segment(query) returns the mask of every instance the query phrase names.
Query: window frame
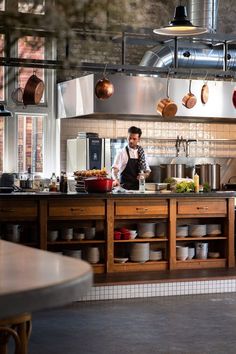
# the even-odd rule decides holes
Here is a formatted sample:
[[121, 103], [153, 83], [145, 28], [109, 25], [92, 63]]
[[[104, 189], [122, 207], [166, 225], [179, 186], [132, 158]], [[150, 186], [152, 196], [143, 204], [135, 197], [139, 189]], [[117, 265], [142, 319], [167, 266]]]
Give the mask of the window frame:
[[[12, 112], [13, 117], [5, 118], [4, 141], [4, 157], [3, 161], [4, 171], [11, 172], [17, 172], [17, 156], [17, 134], [18, 130], [17, 119], [18, 115], [36, 115], [45, 116], [44, 124], [43, 169], [42, 177], [48, 177], [53, 172], [59, 173], [60, 169], [60, 120], [56, 118], [56, 72], [52, 69], [45, 69], [45, 102], [35, 106], [27, 106], [26, 108], [21, 105], [17, 105], [12, 99], [11, 94], [18, 86], [18, 80], [17, 73], [19, 69], [18, 67], [9, 67], [5, 66], [5, 99], [2, 103], [6, 105], [8, 109]], [[17, 38], [24, 36], [28, 36], [37, 35], [46, 38], [45, 45], [45, 60], [56, 60], [56, 40], [51, 37], [48, 37], [46, 32], [42, 31], [33, 31], [27, 30], [21, 31], [20, 36], [15, 32], [11, 30], [11, 32], [2, 30], [1, 33], [5, 34], [5, 49], [7, 54], [12, 58], [17, 57]], [[5, 10], [3, 13], [7, 16], [8, 5], [14, 6], [14, 9], [18, 9], [18, 1], [16, 0], [6, 1]], [[23, 14], [26, 16], [38, 16], [42, 17], [46, 15]], [[9, 46], [11, 42], [15, 42], [13, 46]], [[47, 9], [46, 5], [45, 14]]]

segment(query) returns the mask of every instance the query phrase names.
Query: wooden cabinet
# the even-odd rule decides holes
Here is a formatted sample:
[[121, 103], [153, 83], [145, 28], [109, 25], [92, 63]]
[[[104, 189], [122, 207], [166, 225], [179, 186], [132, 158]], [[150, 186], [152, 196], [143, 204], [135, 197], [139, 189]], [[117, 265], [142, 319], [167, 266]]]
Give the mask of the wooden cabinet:
[[1, 237], [9, 241], [18, 241], [25, 245], [29, 245], [33, 247], [40, 247], [40, 226], [38, 220], [39, 211], [37, 202], [25, 199], [16, 200], [12, 200], [0, 199], [0, 233]]
[[[106, 252], [107, 237], [106, 224], [106, 204], [105, 200], [86, 200], [72, 199], [68, 198], [64, 199], [49, 200], [48, 203], [47, 226], [45, 242], [45, 249], [67, 255], [72, 255], [70, 254], [81, 256], [81, 258], [92, 263], [93, 268], [96, 273], [105, 273], [107, 255]], [[52, 239], [51, 234], [58, 235], [56, 239]], [[96, 258], [90, 254], [96, 252]]]
[[[0, 234], [5, 239], [7, 224], [20, 224], [24, 232], [20, 242], [55, 252], [65, 253], [69, 251], [81, 250], [83, 259], [87, 259], [87, 251], [92, 247], [99, 250], [99, 261], [93, 264], [94, 272], [99, 273], [105, 273], [133, 271], [156, 271], [192, 268], [229, 267], [235, 267], [234, 250], [234, 197], [206, 197], [202, 196], [188, 197], [161, 196], [151, 197], [147, 195], [141, 196], [108, 197], [98, 198], [74, 196], [54, 197], [50, 195], [36, 198], [18, 197], [0, 198]], [[209, 252], [217, 252], [221, 255], [216, 258], [199, 259], [195, 257], [191, 259], [179, 260], [176, 256], [176, 247], [181, 246], [196, 248], [198, 243], [207, 243]], [[221, 234], [196, 236], [178, 237], [176, 232], [179, 225], [194, 225], [197, 224], [220, 224]], [[138, 224], [155, 223], [155, 231], [152, 237], [137, 237], [133, 239], [122, 238], [114, 240], [114, 231], [123, 228], [138, 230]], [[160, 260], [132, 261], [131, 252], [134, 248], [148, 243], [148, 248], [152, 251], [161, 251], [162, 256]], [[72, 229], [72, 235], [69, 239], [62, 237], [65, 229]], [[87, 231], [93, 229], [94, 236], [80, 238], [81, 234], [85, 235]], [[56, 239], [49, 238], [51, 231], [57, 231]], [[124, 263], [116, 263], [120, 259], [124, 259]], [[160, 227], [164, 228], [164, 232], [160, 234]]]

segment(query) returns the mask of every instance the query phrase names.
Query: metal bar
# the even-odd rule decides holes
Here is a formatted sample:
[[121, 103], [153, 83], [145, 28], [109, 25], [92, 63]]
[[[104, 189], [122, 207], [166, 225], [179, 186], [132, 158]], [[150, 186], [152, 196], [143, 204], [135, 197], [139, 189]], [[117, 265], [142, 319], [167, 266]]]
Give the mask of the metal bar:
[[123, 66], [124, 64], [125, 66], [126, 49], [126, 35], [124, 31], [122, 34], [122, 62], [121, 60]]
[[178, 39], [176, 36], [174, 39], [174, 68], [178, 68]]

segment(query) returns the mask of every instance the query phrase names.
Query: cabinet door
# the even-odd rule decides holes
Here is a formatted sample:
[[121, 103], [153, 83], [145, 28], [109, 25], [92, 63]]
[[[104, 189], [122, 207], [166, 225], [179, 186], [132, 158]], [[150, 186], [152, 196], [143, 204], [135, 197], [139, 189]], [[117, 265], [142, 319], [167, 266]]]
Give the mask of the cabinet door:
[[0, 202], [0, 216], [1, 220], [17, 220], [32, 219], [36, 219], [37, 217], [37, 202], [31, 201], [26, 201], [12, 200], [8, 201], [2, 200]]
[[152, 217], [161, 216], [167, 216], [168, 214], [168, 204], [167, 200], [153, 201], [136, 201], [138, 200], [132, 201], [127, 201], [129, 200], [125, 201], [116, 201], [115, 204], [115, 216], [122, 217], [132, 216], [137, 217], [137, 216], [142, 217], [148, 216]]
[[180, 215], [197, 215], [202, 216], [211, 214], [212, 215], [226, 215], [227, 213], [227, 205], [226, 200], [222, 199], [215, 199], [217, 200], [209, 199], [197, 200], [191, 199], [187, 199], [189, 200], [181, 200], [177, 201], [177, 214]]
[[105, 217], [105, 202], [98, 200], [85, 200], [81, 201], [75, 200], [62, 200], [58, 201], [49, 201], [49, 209], [48, 214], [50, 218], [58, 218], [56, 217], [65, 218], [71, 218], [84, 217], [86, 218]]

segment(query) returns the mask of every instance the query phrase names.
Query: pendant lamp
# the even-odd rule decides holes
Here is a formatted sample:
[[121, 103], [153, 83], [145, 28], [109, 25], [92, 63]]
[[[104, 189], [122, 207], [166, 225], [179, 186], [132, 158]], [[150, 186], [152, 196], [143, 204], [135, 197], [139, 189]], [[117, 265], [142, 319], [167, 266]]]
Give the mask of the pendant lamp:
[[12, 113], [6, 109], [5, 108], [3, 104], [0, 104], [0, 117], [12, 117]]
[[187, 11], [185, 6], [180, 5], [175, 8], [175, 9], [174, 19], [168, 23], [170, 25], [157, 29], [152, 30], [155, 34], [178, 37], [179, 36], [190, 36], [197, 35], [208, 32], [208, 29], [203, 27], [195, 26], [191, 23], [187, 17]]

